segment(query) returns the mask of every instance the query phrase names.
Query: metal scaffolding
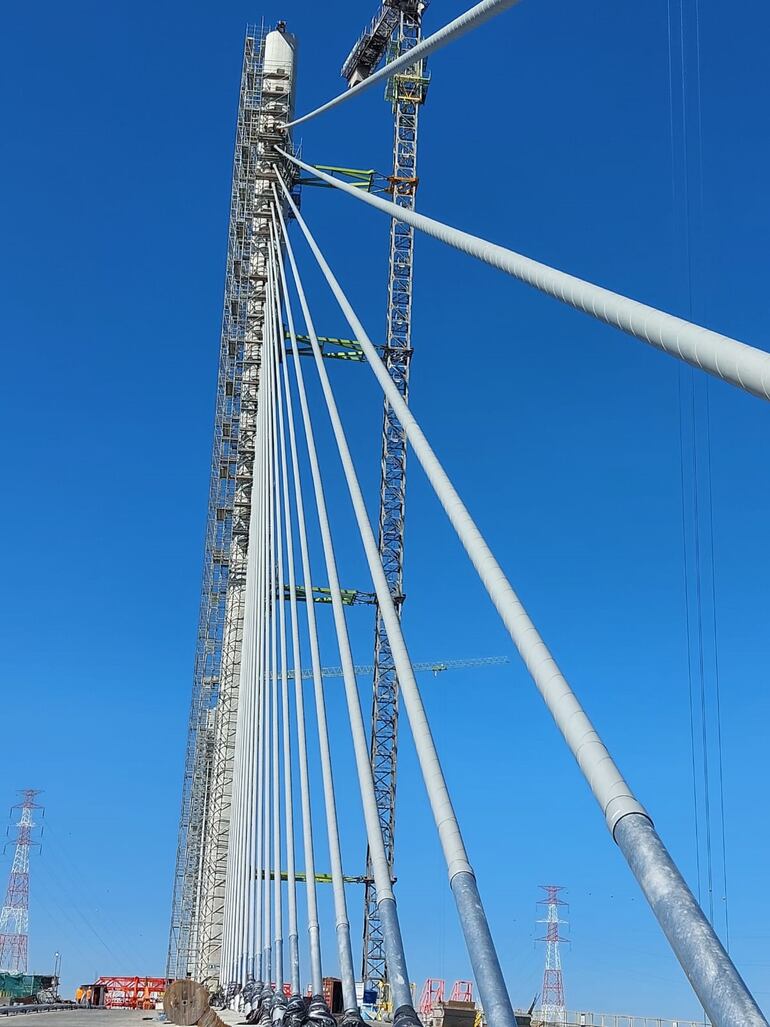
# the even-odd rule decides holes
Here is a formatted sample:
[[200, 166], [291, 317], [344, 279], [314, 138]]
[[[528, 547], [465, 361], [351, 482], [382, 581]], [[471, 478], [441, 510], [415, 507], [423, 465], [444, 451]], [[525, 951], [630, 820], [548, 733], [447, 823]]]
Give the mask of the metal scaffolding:
[[253, 230], [258, 162], [258, 119], [261, 97], [265, 29], [248, 27], [244, 47], [233, 170], [225, 290], [201, 598], [184, 777], [167, 968], [168, 977], [206, 977], [210, 971], [209, 959], [203, 959], [203, 947], [211, 949], [211, 911], [221, 900], [212, 877], [226, 858], [229, 796], [243, 609], [243, 596], [250, 502], [255, 388], [258, 371], [258, 347], [261, 336], [261, 307], [255, 295], [259, 283], [251, 273], [259, 241]]
[[[378, 814], [392, 875], [394, 848], [398, 716], [398, 680], [387, 634], [378, 608], [375, 629], [371, 751]], [[386, 400], [383, 415], [379, 527], [379, 551], [388, 585], [400, 613], [402, 597], [406, 454], [406, 437], [402, 426]], [[413, 228], [394, 219], [391, 224], [385, 365], [403, 397], [407, 399], [411, 353], [411, 314], [413, 267]], [[413, 210], [415, 203], [419, 108], [425, 97], [427, 82], [421, 62], [390, 79], [385, 97], [392, 102], [394, 115], [393, 173], [391, 180], [394, 201], [400, 206]], [[363, 981], [378, 988], [382, 999], [387, 979], [382, 930], [369, 852], [367, 855], [363, 948]], [[420, 41], [422, 4], [403, 5], [391, 42], [389, 59], [394, 59], [412, 48]]]

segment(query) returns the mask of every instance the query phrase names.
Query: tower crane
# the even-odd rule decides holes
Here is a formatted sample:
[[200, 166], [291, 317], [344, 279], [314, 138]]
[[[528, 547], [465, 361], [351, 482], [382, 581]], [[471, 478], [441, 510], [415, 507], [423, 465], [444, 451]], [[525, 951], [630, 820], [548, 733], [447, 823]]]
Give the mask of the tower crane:
[[[509, 658], [505, 656], [486, 657], [437, 661], [414, 662], [412, 666], [415, 672], [432, 672], [435, 676], [449, 670], [494, 666], [508, 664]], [[343, 677], [343, 668], [336, 666], [321, 667], [321, 676], [327, 678]], [[355, 665], [354, 670], [357, 676], [367, 676], [372, 674], [374, 670], [374, 665]], [[301, 679], [310, 679], [314, 675], [311, 668], [303, 668], [301, 672]], [[286, 676], [290, 679], [294, 679], [294, 673], [291, 669]]]
[[351, 87], [366, 79], [381, 61], [384, 55], [400, 19], [399, 6], [394, 2], [383, 4], [368, 27], [358, 39], [343, 65], [341, 73]]
[[[377, 608], [374, 645], [372, 723], [370, 755], [380, 827], [392, 877], [394, 850], [398, 712], [398, 680], [387, 634], [380, 612]], [[402, 426], [386, 400], [383, 414], [379, 524], [379, 553], [391, 595], [400, 614], [403, 602], [403, 552], [407, 439]], [[411, 354], [411, 322], [413, 263], [413, 229], [395, 218], [391, 221], [387, 312], [384, 363], [402, 397], [407, 400]], [[394, 203], [409, 210], [414, 209], [417, 184], [417, 154], [419, 111], [427, 94], [428, 80], [422, 60], [390, 78], [385, 95], [393, 110], [393, 167], [389, 181]], [[422, 15], [428, 0], [383, 0], [370, 25], [354, 45], [340, 72], [351, 87], [367, 78], [382, 60], [394, 59], [410, 51], [420, 40]], [[376, 987], [382, 999], [387, 989], [387, 972], [376, 892], [372, 883], [366, 884], [362, 976], [365, 985]], [[371, 859], [367, 852], [367, 878], [372, 876]]]

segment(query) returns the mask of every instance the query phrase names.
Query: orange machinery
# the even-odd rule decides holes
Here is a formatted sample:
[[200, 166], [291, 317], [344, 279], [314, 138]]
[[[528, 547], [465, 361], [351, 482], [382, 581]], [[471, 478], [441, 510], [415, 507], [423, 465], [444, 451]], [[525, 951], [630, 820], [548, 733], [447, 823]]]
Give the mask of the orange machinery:
[[93, 1004], [109, 1008], [154, 1009], [160, 1005], [167, 986], [171, 983], [170, 979], [153, 977], [104, 976], [98, 978], [93, 985], [86, 986], [91, 992], [94, 999]]

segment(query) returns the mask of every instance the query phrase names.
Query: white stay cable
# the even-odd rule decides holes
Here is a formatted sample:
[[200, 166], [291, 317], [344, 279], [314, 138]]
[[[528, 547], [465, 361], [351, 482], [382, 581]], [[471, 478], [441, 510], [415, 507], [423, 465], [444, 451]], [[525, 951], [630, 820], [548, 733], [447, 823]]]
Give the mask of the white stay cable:
[[608, 826], [639, 883], [646, 898], [712, 1022], [721, 1025], [765, 1025], [766, 1021], [654, 828], [649, 817], [628, 786], [485, 541], [390, 376], [282, 182], [279, 178], [292, 210], [319, 265], [375, 375], [403, 427], [408, 440], [465, 549], [602, 810]]
[[[314, 608], [312, 601], [305, 602], [312, 663], [314, 670], [314, 693], [328, 843], [334, 903], [337, 942], [345, 1011], [356, 1011], [358, 1007], [355, 990], [355, 974], [353, 966], [349, 919], [347, 914], [330, 745], [324, 695], [320, 672], [320, 654]], [[300, 502], [299, 468], [292, 424], [293, 415], [290, 390], [285, 392], [290, 437], [295, 489], [306, 596], [313, 597], [303, 509]], [[281, 263], [276, 253], [276, 241], [274, 231], [271, 225], [271, 264], [273, 276]], [[288, 297], [284, 291], [285, 306], [288, 312]]]
[[[261, 754], [260, 733], [262, 721], [261, 699], [263, 688], [262, 639], [264, 632], [265, 553], [262, 542], [266, 528], [265, 488], [257, 485], [257, 496], [252, 485], [252, 505], [258, 502], [260, 513], [256, 532], [249, 535], [249, 554], [254, 553], [258, 562], [257, 589], [254, 600], [255, 637], [253, 675], [255, 696], [252, 717], [252, 753], [249, 765], [251, 795], [248, 814], [250, 827], [248, 857], [248, 902], [249, 916], [247, 942], [248, 964], [248, 976], [258, 978], [261, 964], [259, 940], [259, 929], [261, 906], [257, 874], [257, 863], [261, 862], [259, 835], [261, 822], [258, 811], [261, 800]], [[266, 473], [265, 413], [263, 409], [264, 388], [259, 393], [257, 423], [260, 430], [255, 440], [254, 482], [264, 484]]]
[[[246, 758], [246, 747], [244, 739], [249, 719], [249, 681], [248, 670], [250, 649], [253, 643], [249, 622], [249, 614], [254, 586], [253, 568], [250, 562], [247, 569], [244, 628], [236, 727], [233, 779], [233, 793], [232, 814], [229, 831], [225, 904], [226, 914], [223, 921], [223, 947], [221, 957], [221, 974], [224, 981], [229, 982], [241, 976], [235, 974], [231, 959], [234, 948], [236, 929], [231, 910], [238, 908], [235, 894], [242, 885], [242, 834], [244, 827], [243, 805], [245, 801], [245, 783], [248, 777], [244, 769]], [[252, 507], [251, 516], [252, 523], [256, 516], [256, 509]]]
[[[266, 607], [266, 620], [269, 626], [266, 648], [267, 655], [263, 689], [265, 694], [264, 771], [264, 890], [263, 900], [264, 914], [263, 961], [265, 989], [270, 992], [273, 980], [272, 951], [272, 902], [271, 793], [271, 728], [270, 705], [268, 700], [270, 683], [276, 671], [276, 636], [274, 616], [275, 594], [275, 565], [273, 527], [273, 512], [274, 508], [273, 491], [274, 486], [272, 465], [268, 459], [267, 493], [268, 523], [267, 541], [268, 549], [268, 589]], [[267, 339], [272, 331], [272, 318], [267, 305], [265, 318]], [[265, 366], [263, 370], [269, 383], [270, 348], [265, 351]], [[270, 421], [266, 418], [266, 430], [268, 453], [272, 447]], [[268, 390], [267, 404], [272, 401]], [[270, 273], [268, 264], [268, 283]]]
[[[278, 339], [282, 333], [280, 312], [276, 318], [277, 328], [267, 340], [267, 344], [273, 349], [270, 388], [275, 400], [271, 407], [275, 492], [278, 586], [277, 595], [279, 618], [281, 685], [281, 709], [285, 824], [286, 838], [287, 886], [287, 901], [291, 995], [300, 995], [298, 931], [296, 896], [296, 880], [292, 774], [292, 760], [289, 699], [287, 632], [284, 595], [284, 564], [283, 531], [287, 529], [285, 504], [288, 500], [284, 492], [283, 499], [280, 484], [285, 484], [285, 471], [280, 462], [278, 433], [276, 421], [280, 414], [278, 407], [278, 388], [276, 347]], [[291, 540], [287, 538], [287, 551]], [[272, 290], [267, 302], [271, 302]], [[280, 858], [276, 863], [280, 868]]]
[[[341, 664], [360, 791], [379, 909], [381, 916], [393, 1007], [412, 1009], [412, 999], [403, 945], [378, 813], [369, 752], [350, 646], [323, 486], [296, 339], [292, 336], [292, 355], [313, 484]], [[278, 196], [274, 185], [274, 241], [279, 236], [275, 215], [279, 218], [295, 285], [300, 281], [290, 241], [287, 234]], [[311, 330], [312, 320], [302, 295], [298, 293], [306, 325]], [[288, 307], [288, 291], [281, 259], [277, 258], [283, 286], [284, 300]], [[315, 677], [321, 687], [320, 663]], [[305, 594], [312, 599], [312, 592], [308, 590]], [[312, 600], [306, 605], [312, 608]]]
[[403, 55], [390, 62], [361, 82], [310, 112], [285, 124], [286, 129], [303, 123], [357, 95], [421, 60], [467, 32], [514, 5], [520, 0], [484, 0], [431, 35], [427, 37]]
[[542, 263], [351, 186], [321, 171], [277, 147], [279, 152], [293, 163], [334, 187], [421, 231], [530, 285], [541, 291], [695, 367], [705, 371], [762, 399], [770, 399], [770, 354], [764, 351], [591, 283]]
[[[275, 316], [272, 320], [272, 331], [266, 338], [264, 346], [267, 350], [265, 371], [271, 399], [269, 412], [270, 434], [271, 497], [273, 504], [273, 515], [270, 525], [274, 588], [272, 598], [273, 666], [270, 681], [272, 730], [273, 786], [272, 798], [273, 812], [274, 919], [274, 973], [276, 988], [276, 1001], [284, 1002], [283, 925], [281, 866], [282, 862], [280, 774], [278, 681], [279, 677], [278, 665], [283, 680], [286, 674], [286, 657], [282, 563], [280, 494], [278, 472], [273, 363], [274, 357], [273, 337], [278, 328], [278, 320]], [[268, 280], [267, 302], [270, 303], [272, 281]], [[276, 645], [276, 631], [282, 642], [279, 650]]]
[[515, 1027], [516, 1021], [474, 876], [466, 851], [407, 649], [400, 621], [385, 575], [363, 496], [323, 359], [302, 283], [295, 270], [295, 283], [305, 318], [314, 358], [375, 591], [379, 609], [386, 630], [422, 773], [447, 867], [450, 884], [456, 899], [483, 1006], [490, 1021], [498, 1027]]
[[[253, 549], [248, 555], [242, 652], [234, 763], [232, 816], [228, 849], [224, 924], [220, 974], [224, 984], [234, 981], [244, 983], [251, 967], [248, 961], [247, 912], [252, 913], [248, 899], [249, 865], [248, 838], [253, 819], [247, 812], [252, 801], [254, 742], [253, 727], [256, 684], [256, 597], [259, 593], [260, 566]], [[251, 509], [249, 530], [251, 537], [258, 537], [262, 518], [261, 494], [257, 493]], [[255, 474], [259, 474], [260, 454], [257, 447], [255, 454]]]
[[258, 695], [256, 769], [256, 793], [252, 813], [256, 826], [253, 838], [252, 863], [253, 871], [252, 892], [254, 896], [255, 915], [250, 944], [255, 960], [254, 976], [257, 982], [264, 982], [266, 978], [262, 940], [264, 928], [263, 882], [267, 867], [264, 860], [264, 798], [266, 761], [265, 757], [266, 705], [266, 694], [267, 666], [266, 662], [268, 627], [267, 618], [269, 587], [268, 576], [269, 561], [267, 521], [268, 517], [267, 416], [267, 385], [260, 374], [258, 415], [260, 426], [261, 454], [261, 475], [254, 481], [258, 483], [262, 515], [259, 535], [252, 541], [260, 554], [260, 590], [258, 598], [258, 661], [257, 665]]
[[256, 680], [256, 695], [254, 717], [254, 757], [251, 768], [254, 792], [249, 813], [253, 825], [250, 839], [249, 862], [249, 900], [253, 913], [249, 934], [249, 950], [252, 962], [251, 973], [258, 982], [262, 975], [262, 961], [261, 938], [263, 910], [261, 888], [261, 873], [263, 868], [262, 823], [262, 802], [264, 767], [263, 747], [265, 692], [264, 640], [266, 631], [265, 614], [265, 600], [267, 589], [267, 561], [266, 544], [267, 520], [267, 477], [266, 390], [263, 386], [259, 391], [260, 456], [259, 473], [254, 480], [259, 491], [259, 502], [262, 511], [257, 534], [250, 541], [258, 555], [259, 565], [259, 590], [256, 597], [257, 641], [255, 674]]
[[[247, 720], [246, 706], [245, 663], [249, 640], [244, 633], [243, 650], [244, 657], [241, 666], [240, 699], [237, 712], [233, 783], [233, 814], [231, 818], [229, 831], [225, 906], [228, 911], [235, 908], [234, 893], [238, 887], [241, 868], [241, 846], [240, 839], [242, 823], [242, 799], [245, 777], [243, 772], [244, 746], [243, 737]], [[235, 932], [235, 926], [231, 916], [226, 914], [223, 925], [224, 943], [223, 947], [221, 969], [222, 978], [228, 982], [236, 978], [231, 963]], [[247, 577], [247, 606], [251, 582]]]
[[[250, 811], [254, 797], [253, 764], [255, 749], [254, 721], [256, 714], [256, 695], [258, 686], [256, 678], [257, 626], [256, 620], [257, 598], [259, 591], [259, 562], [250, 551], [247, 566], [247, 585], [244, 609], [244, 649], [241, 666], [242, 701], [239, 698], [239, 712], [243, 706], [244, 728], [239, 759], [241, 786], [237, 806], [239, 813], [238, 847], [236, 852], [237, 864], [237, 890], [235, 894], [235, 952], [234, 979], [243, 984], [251, 971], [250, 958], [250, 921], [253, 916], [253, 906], [250, 900], [250, 852], [253, 823]], [[258, 534], [261, 529], [262, 509], [258, 501], [251, 506], [250, 533]]]
[[[292, 526], [284, 424], [283, 391], [286, 393], [287, 418], [294, 475], [295, 500], [300, 531], [300, 544], [306, 591], [312, 581], [307, 543], [304, 526], [304, 509], [298, 471], [299, 464], [297, 452], [289, 383], [285, 358], [278, 361], [276, 352], [276, 387], [286, 541], [290, 599], [294, 667], [301, 667], [300, 640], [294, 562]], [[298, 753], [303, 831], [303, 839], [312, 995], [322, 995], [323, 987], [313, 837], [304, 695], [301, 679], [293, 674], [297, 725]], [[295, 332], [291, 308], [287, 305], [286, 310], [290, 331]], [[275, 281], [274, 304], [278, 305], [278, 282]], [[282, 381], [278, 374], [278, 362], [282, 370]], [[278, 336], [274, 336], [275, 349], [278, 349]]]

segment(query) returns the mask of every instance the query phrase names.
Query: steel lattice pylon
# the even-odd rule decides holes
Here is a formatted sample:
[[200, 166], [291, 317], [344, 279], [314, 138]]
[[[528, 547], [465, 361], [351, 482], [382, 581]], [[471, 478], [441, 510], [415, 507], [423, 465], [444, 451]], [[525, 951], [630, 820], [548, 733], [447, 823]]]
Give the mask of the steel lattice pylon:
[[559, 918], [559, 909], [567, 909], [567, 904], [558, 897], [563, 890], [561, 886], [545, 885], [540, 887], [546, 892], [546, 897], [538, 902], [538, 906], [545, 906], [547, 910], [546, 917], [537, 921], [546, 925], [546, 935], [538, 940], [546, 943], [546, 953], [541, 998], [540, 1019], [544, 1027], [549, 1027], [566, 1023], [566, 1012], [560, 950], [560, 943], [565, 940], [560, 933], [560, 926], [567, 922]]
[[34, 801], [40, 790], [29, 789], [22, 791], [23, 801], [12, 808], [22, 811], [17, 826], [14, 856], [4, 903], [0, 911], [0, 969], [14, 973], [26, 974], [28, 969], [29, 857], [30, 848], [35, 844], [32, 834], [35, 824], [32, 818], [34, 809], [43, 809]]
[[217, 884], [227, 851], [229, 783], [231, 779], [250, 500], [256, 384], [258, 375], [258, 337], [261, 341], [261, 304], [255, 305], [252, 262], [263, 241], [253, 232], [256, 181], [258, 171], [257, 136], [265, 29], [249, 27], [245, 37], [233, 172], [225, 291], [201, 599], [178, 844], [167, 969], [168, 977], [207, 977], [211, 960], [202, 950], [211, 948], [212, 910], [224, 899]]
[[[398, 714], [398, 681], [388, 638], [379, 610], [376, 615], [374, 661], [371, 756], [379, 818], [389, 864], [393, 867], [394, 847]], [[386, 400], [383, 417], [379, 530], [379, 551], [389, 588], [400, 607], [402, 595], [406, 454], [406, 438], [402, 427]], [[413, 228], [395, 220], [391, 224], [385, 365], [402, 395], [407, 399], [411, 353], [411, 316], [413, 269]], [[386, 96], [393, 102], [394, 120], [393, 198], [399, 205], [413, 210], [415, 202], [419, 108], [425, 96], [427, 82], [421, 63], [392, 78]], [[382, 932], [370, 859], [367, 855], [363, 950], [363, 981], [378, 988], [382, 997], [387, 978]], [[390, 57], [401, 55], [416, 45], [421, 35], [421, 6], [403, 7], [392, 38]]]

